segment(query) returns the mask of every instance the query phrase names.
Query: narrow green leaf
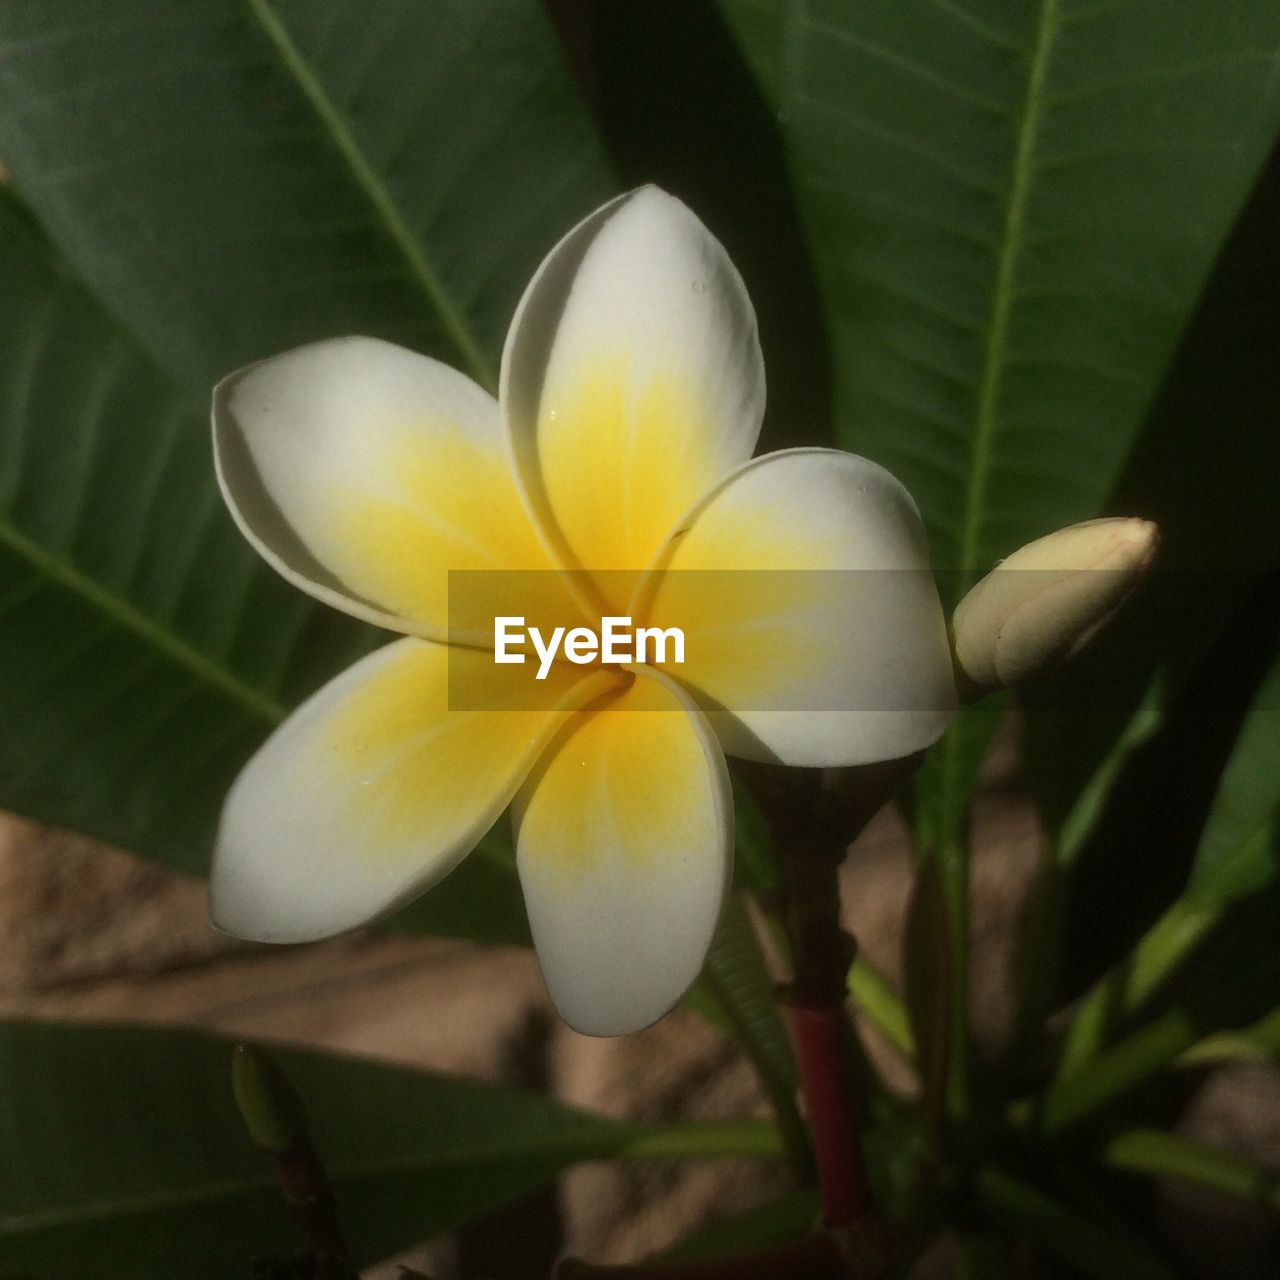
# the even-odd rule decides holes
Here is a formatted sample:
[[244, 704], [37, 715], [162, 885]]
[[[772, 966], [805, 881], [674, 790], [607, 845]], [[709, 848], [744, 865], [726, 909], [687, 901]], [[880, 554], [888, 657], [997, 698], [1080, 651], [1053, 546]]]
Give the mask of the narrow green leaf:
[[612, 183], [592, 126], [579, 103], [542, 6], [511, 0], [476, 5], [387, 0], [373, 8], [347, 0], [318, 5], [302, 0], [196, 0], [159, 10], [147, 0], [120, 0], [107, 10], [93, 0], [35, 0], [0, 11], [0, 155], [77, 271], [186, 391], [202, 399], [214, 381], [236, 367], [311, 339], [350, 332], [379, 336], [434, 354], [492, 386], [499, 347], [517, 297], [540, 257], [568, 226], [611, 192]]
[[990, 1166], [978, 1175], [978, 1193], [989, 1213], [1009, 1229], [1026, 1237], [1096, 1280], [1174, 1280], [1175, 1273], [1137, 1238], [1098, 1221], [1096, 1216], [1069, 1205], [1008, 1172]]
[[1133, 949], [1098, 981], [1080, 1006], [1067, 1034], [1060, 1065], [1061, 1076], [1075, 1071], [1135, 1013], [1212, 929], [1218, 927], [1227, 908], [1235, 901], [1268, 888], [1280, 872], [1280, 665], [1278, 661], [1257, 693], [1223, 773], [1202, 834], [1185, 891], [1152, 926]]
[[750, 1042], [753, 1056], [776, 1088], [785, 1092], [793, 1091], [796, 1085], [795, 1064], [777, 1003], [775, 985], [765, 966], [749, 918], [736, 896], [727, 903], [716, 938], [709, 953], [704, 979], [724, 1008], [730, 1011], [733, 1024], [743, 1038]]
[[1107, 1140], [1101, 1151], [1102, 1162], [1113, 1168], [1163, 1178], [1180, 1179], [1258, 1206], [1280, 1216], [1280, 1174], [1223, 1151], [1208, 1147], [1178, 1135], [1158, 1130], [1135, 1129], [1122, 1132]]
[[1196, 854], [1185, 894], [1190, 905], [1204, 909], [1221, 909], [1234, 900], [1267, 887], [1280, 873], [1280, 658], [1257, 693], [1223, 773]]
[[950, 845], [967, 845], [969, 805], [982, 763], [1008, 706], [1008, 694], [999, 693], [962, 707], [942, 738], [929, 750], [912, 787], [912, 823], [918, 853], [925, 857], [933, 856]]
[[[1057, 1076], [1043, 1095], [1024, 1106], [1045, 1132], [1058, 1133], [1111, 1104], [1215, 1033], [1253, 1028], [1274, 1006], [1276, 990], [1280, 990], [1280, 951], [1274, 946], [1274, 923], [1280, 904], [1280, 885], [1237, 902], [1213, 934], [1197, 951], [1195, 965], [1183, 965], [1175, 982], [1167, 983], [1153, 1003], [1151, 1017], [1120, 1039], [1090, 1055], [1070, 1045]], [[1100, 1021], [1104, 1029], [1112, 1027], [1104, 1004]], [[1085, 1046], [1091, 1049], [1102, 1037], [1092, 1035]]]
[[847, 986], [849, 994], [860, 1014], [864, 1015], [889, 1041], [899, 1053], [910, 1061], [914, 1056], [915, 1050], [910, 1020], [901, 998], [888, 979], [863, 956], [859, 953], [850, 969]]
[[1238, 1061], [1263, 1061], [1280, 1062], [1280, 1007], [1276, 1007], [1250, 1026], [1233, 1031], [1211, 1035], [1188, 1049], [1179, 1060], [1179, 1065], [1193, 1067], [1205, 1064]]
[[765, 965], [750, 919], [736, 895], [729, 897], [700, 979], [691, 996], [691, 1003], [726, 1028], [736, 1038], [750, 1058], [777, 1117], [783, 1138], [794, 1165], [802, 1170], [808, 1167], [810, 1157], [807, 1136], [796, 1106], [797, 1079], [794, 1058], [778, 1006], [775, 985]]
[[[967, 1007], [963, 1002], [964, 988], [955, 982], [955, 949], [952, 943], [952, 919], [938, 859], [929, 859], [918, 866], [910, 898], [903, 940], [903, 964], [905, 995], [922, 1094], [921, 1109], [927, 1144], [934, 1146], [940, 1141], [941, 1127], [950, 1103], [965, 1105], [964, 1083], [956, 1078], [958, 1056], [960, 1071], [967, 1071]], [[952, 1080], [962, 1087], [952, 1097]], [[956, 1012], [955, 1001], [960, 998], [962, 1012]], [[957, 1038], [957, 1023], [965, 1022]]]
[[778, 893], [781, 885], [781, 876], [777, 855], [769, 825], [749, 787], [743, 784], [735, 773], [731, 773], [735, 823], [735, 880], [744, 888], [755, 893], [765, 895]]

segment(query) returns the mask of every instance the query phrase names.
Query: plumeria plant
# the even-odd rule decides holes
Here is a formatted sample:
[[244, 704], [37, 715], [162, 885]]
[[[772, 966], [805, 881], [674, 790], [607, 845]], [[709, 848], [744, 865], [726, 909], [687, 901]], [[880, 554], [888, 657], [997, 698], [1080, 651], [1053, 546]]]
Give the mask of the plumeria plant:
[[[1280, 304], [1280, 188], [1266, 162], [1280, 126], [1280, 15], [1264, 0], [1101, 5], [1089, 0], [604, 3], [198, 0], [167, 9], [141, 0], [27, 0], [0, 13], [0, 806], [208, 877], [212, 923], [237, 939], [296, 946], [363, 929], [533, 947], [557, 1017], [589, 1037], [630, 1036], [678, 1010], [732, 1039], [758, 1078], [761, 1111], [726, 1121], [610, 1119], [537, 1092], [281, 1044], [238, 1044], [183, 1029], [13, 1019], [0, 1025], [0, 1275], [353, 1277], [443, 1232], [463, 1232], [580, 1161], [764, 1160], [786, 1193], [626, 1266], [527, 1248], [513, 1277], [769, 1278], [1269, 1275], [1280, 1209], [1274, 1150], [1204, 1141], [1190, 1102], [1244, 1061], [1276, 1083], [1280, 1004], [1274, 933], [1280, 820], [1280, 454], [1272, 333]], [[855, 936], [862, 831], [891, 814], [913, 873], [888, 946]], [[1008, 982], [976, 979], [990, 880], [1015, 878], [985, 816], [996, 801], [1026, 818]], [[1195, 1226], [1224, 1197], [1253, 1225], [1231, 1259]], [[1160, 1197], [1191, 1207], [1173, 1229]]]

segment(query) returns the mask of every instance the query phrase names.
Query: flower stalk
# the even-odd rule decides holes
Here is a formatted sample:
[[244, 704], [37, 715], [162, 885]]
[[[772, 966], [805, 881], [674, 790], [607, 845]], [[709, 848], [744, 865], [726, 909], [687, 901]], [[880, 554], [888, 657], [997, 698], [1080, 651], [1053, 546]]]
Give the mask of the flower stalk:
[[[856, 954], [856, 943], [841, 925], [838, 870], [849, 844], [915, 763], [914, 759], [863, 768], [847, 774], [789, 771], [759, 764], [746, 771], [763, 813], [770, 823], [786, 874], [787, 923], [793, 961], [792, 979], [784, 993], [788, 1023], [796, 1056], [814, 1154], [824, 1220], [827, 1226], [843, 1238], [852, 1253], [874, 1229], [874, 1212], [859, 1131], [851, 1056], [852, 1031], [846, 1006], [849, 974]], [[840, 788], [841, 780], [852, 780], [852, 787]]]
[[308, 1240], [319, 1275], [345, 1276], [353, 1274], [348, 1246], [339, 1221], [335, 1196], [323, 1165], [310, 1139], [302, 1100], [282, 1069], [271, 1057], [252, 1046], [240, 1044], [232, 1054], [232, 1086], [241, 1114], [253, 1143], [274, 1157], [281, 1191], [291, 1216]]

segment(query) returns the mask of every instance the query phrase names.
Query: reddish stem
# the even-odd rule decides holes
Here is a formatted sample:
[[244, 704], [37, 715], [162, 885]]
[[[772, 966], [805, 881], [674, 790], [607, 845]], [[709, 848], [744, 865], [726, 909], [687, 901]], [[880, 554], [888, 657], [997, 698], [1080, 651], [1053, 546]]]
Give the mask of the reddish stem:
[[788, 1004], [789, 1025], [804, 1093], [825, 1222], [835, 1230], [857, 1226], [870, 1216], [870, 1198], [853, 1103], [846, 1054], [847, 1017], [843, 1005], [818, 1006], [799, 1003], [793, 998]]
[[804, 1094], [825, 1220], [851, 1247], [850, 1257], [875, 1252], [871, 1238], [877, 1233], [855, 1107], [845, 983], [857, 946], [841, 926], [839, 868], [849, 844], [919, 761], [915, 758], [865, 767], [840, 775], [758, 766], [749, 769], [755, 795], [769, 821], [787, 877], [787, 921], [793, 949], [793, 980], [787, 993], [790, 1028]]

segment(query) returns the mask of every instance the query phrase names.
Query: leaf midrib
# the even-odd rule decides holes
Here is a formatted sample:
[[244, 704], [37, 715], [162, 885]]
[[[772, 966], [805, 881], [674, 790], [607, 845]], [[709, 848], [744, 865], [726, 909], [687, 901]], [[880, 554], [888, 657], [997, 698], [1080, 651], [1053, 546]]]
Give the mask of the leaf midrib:
[[[214, 1204], [274, 1191], [275, 1180], [266, 1173], [202, 1183], [182, 1189], [168, 1189], [83, 1201], [67, 1207], [0, 1216], [0, 1237], [77, 1225], [127, 1216], [138, 1216], [175, 1209]], [[334, 1163], [329, 1170], [332, 1181], [342, 1183], [358, 1182], [385, 1176], [520, 1161], [531, 1157], [581, 1152], [575, 1159], [605, 1157], [624, 1144], [631, 1133], [624, 1128], [590, 1135], [580, 1133], [549, 1135], [515, 1144], [479, 1146], [456, 1152], [418, 1154]]]
[[411, 277], [431, 305], [473, 377], [492, 393], [497, 383], [495, 371], [472, 331], [461, 307], [451, 298], [408, 225], [387, 185], [371, 164], [315, 70], [308, 63], [281, 18], [273, 11], [268, 0], [246, 0], [248, 11], [273, 48], [281, 66], [305, 98], [372, 209], [386, 235], [404, 259]]
[[287, 710], [282, 704], [246, 682], [121, 597], [103, 587], [72, 564], [29, 539], [8, 521], [0, 520], [0, 545], [28, 562], [36, 572], [84, 601], [115, 624], [141, 638], [163, 655], [186, 669], [198, 679], [228, 696], [256, 718], [275, 724], [284, 719]]
[[[714, 1154], [756, 1156], [776, 1153], [776, 1131], [769, 1121], [726, 1122], [698, 1121], [648, 1127], [587, 1115], [592, 1127], [530, 1137], [514, 1143], [484, 1143], [451, 1152], [418, 1152], [334, 1162], [329, 1171], [334, 1183], [347, 1184], [390, 1176], [518, 1162], [542, 1156], [567, 1157], [569, 1163], [601, 1159], [692, 1158], [709, 1153], [692, 1140], [685, 1151], [678, 1142], [663, 1150], [662, 1137], [687, 1135], [695, 1141], [700, 1135], [724, 1131], [723, 1148]], [[62, 1228], [129, 1215], [136, 1216], [193, 1206], [208, 1205], [275, 1191], [275, 1180], [266, 1173], [225, 1178], [178, 1190], [171, 1188], [109, 1198], [85, 1200], [66, 1207], [0, 1215], [0, 1239], [20, 1233]]]
[[1027, 89], [1017, 118], [1016, 143], [1004, 223], [1000, 234], [994, 286], [976, 398], [975, 418], [970, 436], [970, 459], [960, 547], [960, 569], [967, 580], [981, 568], [979, 558], [984, 503], [996, 428], [999, 399], [1008, 360], [1008, 331], [1014, 296], [1014, 281], [1024, 240], [1024, 226], [1031, 183], [1035, 167], [1034, 154], [1043, 106], [1046, 72], [1058, 26], [1058, 0], [1041, 0], [1027, 74]]

